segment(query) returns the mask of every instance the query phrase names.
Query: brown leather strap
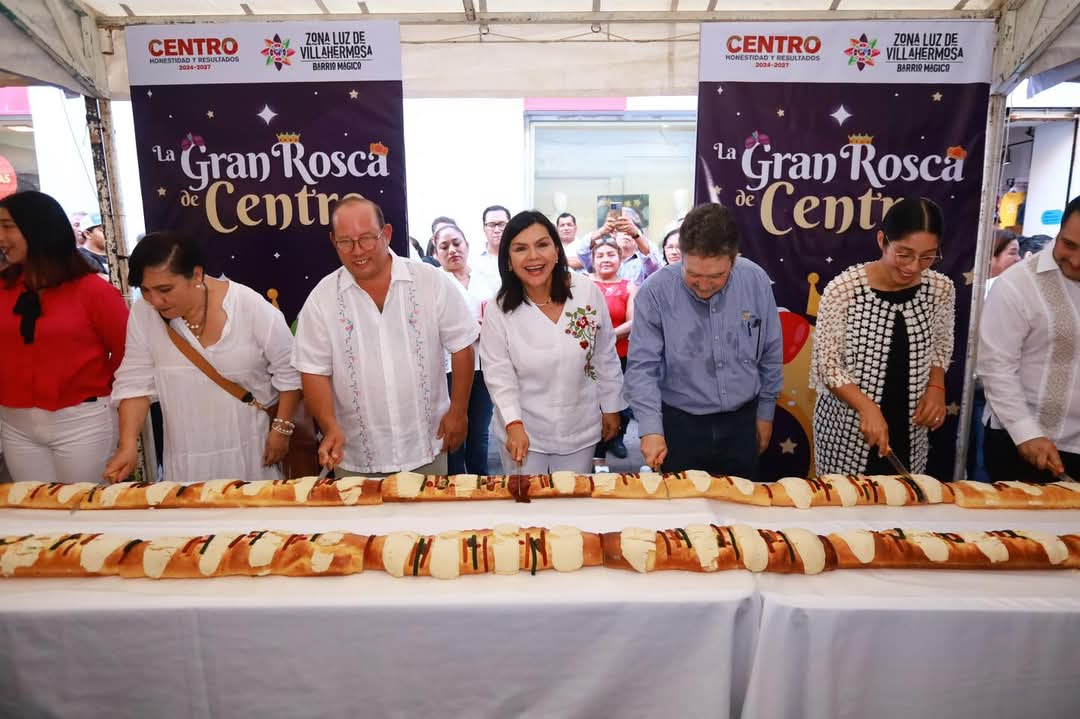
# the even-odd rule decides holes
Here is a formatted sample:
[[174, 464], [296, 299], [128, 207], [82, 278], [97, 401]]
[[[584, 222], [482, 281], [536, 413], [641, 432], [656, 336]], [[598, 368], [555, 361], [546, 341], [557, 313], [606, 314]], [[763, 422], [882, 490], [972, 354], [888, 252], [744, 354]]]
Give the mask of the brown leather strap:
[[245, 404], [249, 404], [258, 409], [267, 410], [264, 406], [257, 402], [252, 394], [242, 386], [222, 376], [195, 347], [185, 340], [174, 330], [167, 320], [166, 327], [170, 339], [179, 351], [194, 365], [216, 384], [232, 396]]

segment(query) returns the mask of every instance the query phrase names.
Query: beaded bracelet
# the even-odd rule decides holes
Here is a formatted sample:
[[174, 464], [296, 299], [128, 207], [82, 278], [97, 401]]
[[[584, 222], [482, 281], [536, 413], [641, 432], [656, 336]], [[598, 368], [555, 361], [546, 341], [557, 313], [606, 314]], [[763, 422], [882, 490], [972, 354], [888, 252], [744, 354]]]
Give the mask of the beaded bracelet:
[[280, 433], [286, 436], [291, 436], [295, 430], [295, 424], [291, 421], [281, 418], [274, 418], [272, 422], [272, 430]]

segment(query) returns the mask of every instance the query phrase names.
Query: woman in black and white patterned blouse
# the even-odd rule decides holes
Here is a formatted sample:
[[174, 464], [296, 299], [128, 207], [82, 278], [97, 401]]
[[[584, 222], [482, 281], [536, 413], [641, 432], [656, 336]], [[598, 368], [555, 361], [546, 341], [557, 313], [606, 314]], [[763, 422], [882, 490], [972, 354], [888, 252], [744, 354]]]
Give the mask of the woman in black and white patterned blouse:
[[944, 376], [953, 352], [955, 288], [950, 278], [929, 268], [939, 260], [943, 221], [940, 208], [927, 198], [905, 198], [890, 207], [876, 235], [882, 258], [846, 269], [828, 284], [820, 301], [811, 366], [811, 382], [818, 391], [813, 423], [817, 474], [894, 474], [885, 457], [891, 452], [914, 473], [925, 472], [928, 450], [928, 430], [940, 428], [946, 416]]

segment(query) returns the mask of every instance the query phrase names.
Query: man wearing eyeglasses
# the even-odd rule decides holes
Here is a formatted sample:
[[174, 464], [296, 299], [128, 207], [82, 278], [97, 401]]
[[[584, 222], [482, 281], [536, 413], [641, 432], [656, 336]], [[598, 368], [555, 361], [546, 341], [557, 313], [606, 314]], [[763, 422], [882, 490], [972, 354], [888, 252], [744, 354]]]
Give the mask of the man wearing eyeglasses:
[[493, 278], [499, 278], [498, 261], [499, 248], [504, 230], [511, 218], [508, 209], [500, 205], [492, 205], [484, 210], [482, 214], [483, 226], [486, 239], [486, 243], [470, 262], [473, 268], [486, 273]]
[[[474, 368], [473, 345], [480, 327], [450, 275], [432, 266], [398, 257], [389, 249], [393, 229], [376, 203], [361, 198], [346, 198], [332, 210], [330, 239], [343, 266], [318, 282], [299, 313], [292, 363], [301, 372], [306, 406], [325, 434], [319, 448], [319, 464], [336, 469], [336, 477], [355, 475], [378, 476], [400, 471], [434, 474], [447, 474], [447, 452], [460, 447], [466, 435], [468, 403]], [[453, 395], [448, 397], [443, 351], [451, 353]]]
[[1052, 481], [1066, 475], [1080, 480], [1080, 287], [1080, 196], [1067, 204], [1059, 232], [1051, 245], [1009, 268], [997, 278], [985, 304], [981, 322], [977, 369], [991, 410], [984, 446], [984, 462], [991, 481], [1029, 480]]

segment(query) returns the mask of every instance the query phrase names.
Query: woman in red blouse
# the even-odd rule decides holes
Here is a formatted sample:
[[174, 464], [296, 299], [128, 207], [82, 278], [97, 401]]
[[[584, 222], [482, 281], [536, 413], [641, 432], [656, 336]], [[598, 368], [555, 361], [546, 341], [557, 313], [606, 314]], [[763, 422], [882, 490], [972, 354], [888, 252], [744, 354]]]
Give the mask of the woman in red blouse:
[[53, 197], [34, 191], [16, 193], [0, 200], [0, 355], [0, 432], [5, 460], [15, 481], [66, 482], [96, 482], [117, 441], [116, 415], [109, 401], [114, 373], [123, 357], [128, 310], [121, 294], [97, 275], [77, 251], [66, 214]]
[[[592, 279], [600, 289], [605, 298], [616, 338], [616, 351], [625, 374], [629, 337], [633, 316], [633, 300], [637, 292], [637, 286], [629, 280], [619, 278], [618, 273], [621, 263], [621, 254], [618, 242], [613, 236], [606, 235], [593, 240], [591, 247], [593, 270]], [[629, 410], [623, 410], [618, 435], [607, 442], [602, 441], [598, 444], [595, 457], [602, 457], [609, 451], [618, 458], [625, 459], [628, 453], [623, 440], [630, 417]]]

